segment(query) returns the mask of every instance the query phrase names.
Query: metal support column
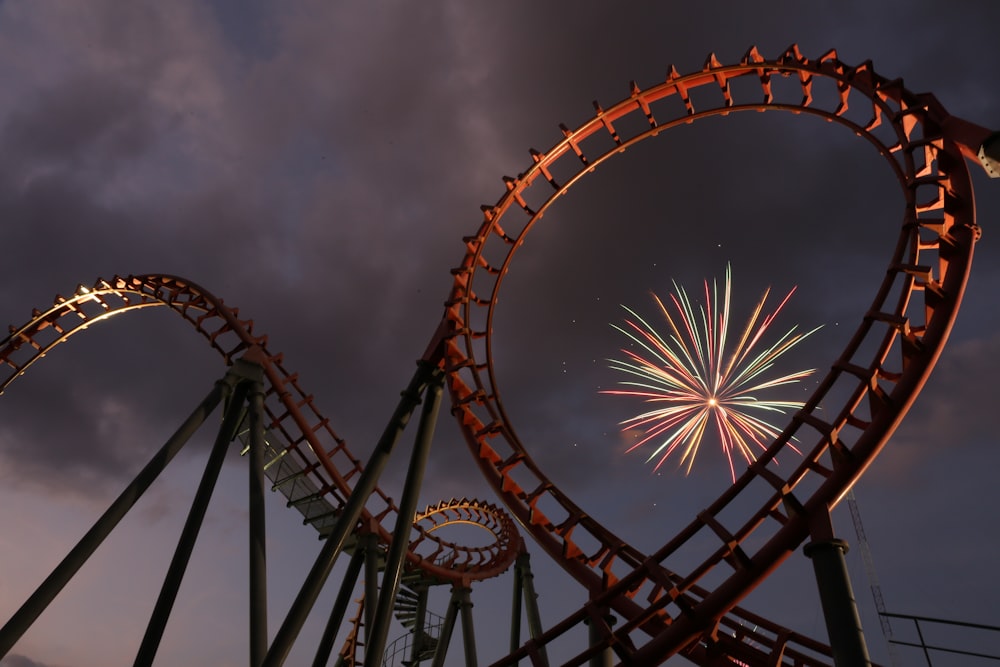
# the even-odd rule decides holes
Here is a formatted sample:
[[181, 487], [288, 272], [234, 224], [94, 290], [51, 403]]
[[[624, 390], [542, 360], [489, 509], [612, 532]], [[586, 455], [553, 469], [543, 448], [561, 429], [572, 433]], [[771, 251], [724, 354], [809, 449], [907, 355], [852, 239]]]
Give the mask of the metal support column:
[[[515, 652], [521, 645], [520, 636], [522, 605], [527, 618], [530, 638], [535, 640], [539, 639], [543, 633], [537, 600], [538, 596], [534, 589], [532, 572], [530, 566], [530, 554], [524, 549], [522, 543], [522, 548], [516, 559], [514, 566], [514, 595], [512, 613], [510, 651]], [[539, 645], [538, 651], [547, 664], [547, 657], [544, 645]]]
[[249, 483], [249, 619], [250, 667], [260, 667], [267, 650], [267, 594], [265, 509], [264, 494], [264, 452], [266, 444], [264, 437], [264, 392], [261, 378], [252, 383], [248, 397], [249, 407], [248, 417], [249, 433], [248, 443]]
[[241, 382], [237, 386], [226, 409], [222, 423], [180, 537], [134, 663], [135, 667], [144, 667], [152, 665], [202, 524], [213, 491], [224, 462], [228, 446], [236, 435], [249, 387], [247, 382]]
[[463, 631], [463, 640], [465, 660], [466, 667], [477, 667], [477, 658], [475, 642], [475, 637], [472, 613], [471, 589], [463, 586], [459, 589], [458, 602], [461, 614]]
[[370, 532], [358, 537], [358, 543], [364, 554], [364, 588], [363, 611], [363, 622], [365, 635], [365, 646], [368, 647], [374, 620], [378, 594], [379, 550], [378, 536]]
[[417, 665], [420, 661], [419, 657], [423, 651], [429, 639], [426, 629], [427, 606], [429, 589], [427, 585], [420, 585], [415, 590], [417, 597], [417, 602], [414, 615], [413, 640], [410, 653], [409, 662], [410, 665]]
[[357, 483], [345, 505], [343, 513], [328, 536], [270, 647], [262, 667], [277, 667], [283, 664], [340, 553], [349, 534], [354, 531], [366, 503], [376, 486], [378, 479], [416, 406], [420, 401], [420, 395], [433, 371], [433, 366], [426, 362], [418, 362], [418, 367], [366, 465], [360, 475]]
[[0, 630], [0, 658], [4, 657], [116, 526], [219, 403], [231, 390], [231, 383], [220, 379], [207, 396], [87, 532], [27, 600]]
[[521, 625], [523, 593], [523, 572], [520, 566], [520, 554], [515, 562], [513, 577], [513, 593], [511, 617], [510, 653], [514, 653], [521, 645], [520, 633]]
[[397, 518], [377, 600], [370, 600], [374, 608], [373, 625], [366, 628], [365, 667], [375, 667], [381, 665], [396, 596], [404, 567], [405, 557], [408, 549], [420, 491], [434, 433], [443, 391], [441, 375], [438, 371], [428, 386], [401, 498]]
[[[525, 610], [527, 616], [530, 639], [539, 640], [543, 633], [538, 603], [538, 597], [533, 584], [533, 575], [530, 568], [530, 555], [524, 550], [517, 558], [515, 567], [522, 571], [522, 582], [525, 594], [524, 598]], [[539, 645], [539, 653], [547, 660], [544, 645]]]
[[353, 553], [326, 626], [317, 649], [313, 667], [325, 667], [328, 663], [336, 636], [341, 626], [355, 586], [363, 564], [364, 556], [364, 551], [356, 547]]
[[453, 587], [445, 617], [438, 640], [433, 661], [431, 667], [443, 667], [449, 645], [458, 613], [459, 605], [458, 597], [459, 593], [458, 587]]
[[[608, 633], [616, 621], [615, 617], [605, 611], [599, 620], [592, 617], [585, 619], [585, 623], [588, 627], [588, 632], [589, 646], [594, 647], [604, 644], [605, 634], [602, 624], [606, 623]], [[600, 652], [596, 654], [591, 658], [589, 663], [590, 667], [612, 667], [614, 664], [614, 651], [609, 645]]]
[[851, 585], [844, 555], [848, 549], [847, 542], [833, 537], [832, 521], [827, 513], [815, 518], [812, 528], [813, 541], [805, 546], [802, 552], [812, 560], [834, 660], [835, 667], [861, 667], [871, 664], [853, 591]]

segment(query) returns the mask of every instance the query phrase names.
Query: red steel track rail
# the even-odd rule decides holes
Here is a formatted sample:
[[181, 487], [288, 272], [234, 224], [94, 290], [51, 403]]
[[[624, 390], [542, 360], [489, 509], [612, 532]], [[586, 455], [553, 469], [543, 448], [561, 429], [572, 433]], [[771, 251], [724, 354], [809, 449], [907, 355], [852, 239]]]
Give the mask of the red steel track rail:
[[[252, 360], [263, 365], [266, 382], [265, 409], [268, 416], [265, 472], [272, 483], [322, 536], [331, 530], [350, 493], [353, 481], [360, 475], [363, 465], [349, 450], [314, 404], [313, 397], [301, 390], [297, 375], [284, 369], [281, 356], [267, 352], [267, 338], [253, 332], [253, 321], [239, 318], [239, 311], [190, 281], [171, 276], [147, 275], [98, 280], [93, 286], [80, 286], [71, 297], [57, 296], [53, 307], [43, 312], [35, 309], [29, 322], [20, 327], [11, 327], [9, 335], [0, 345], [0, 393], [61, 342], [99, 322], [122, 313], [154, 307], [168, 307], [188, 321], [229, 364], [253, 349]], [[496, 508], [478, 501], [452, 501], [467, 511], [480, 511], [496, 539], [486, 546], [468, 547], [440, 539], [422, 524], [415, 524], [407, 558], [410, 569], [420, 569], [434, 581], [461, 583], [497, 576], [507, 570], [516, 557], [522, 540], [513, 522], [496, 519]], [[376, 532], [383, 543], [389, 544], [398, 511], [391, 498], [377, 487], [365, 506], [359, 525]]]
[[[714, 664], [723, 655], [753, 664], [786, 665], [830, 664], [829, 649], [734, 606], [788, 557], [810, 534], [811, 522], [829, 512], [878, 454], [925, 382], [947, 338], [965, 288], [977, 231], [970, 178], [963, 157], [973, 157], [989, 132], [948, 115], [932, 95], [918, 95], [875, 73], [870, 62], [848, 67], [831, 51], [809, 60], [794, 46], [770, 61], [752, 47], [738, 64], [724, 66], [711, 54], [700, 71], [681, 76], [672, 66], [664, 82], [643, 89], [633, 82], [628, 97], [606, 108], [595, 102], [596, 115], [573, 130], [562, 125], [563, 138], [546, 151], [531, 151], [532, 162], [520, 176], [504, 178], [506, 189], [495, 205], [483, 206], [484, 219], [475, 234], [465, 238], [466, 254], [456, 270], [447, 309], [446, 369], [455, 412], [480, 469], [514, 515], [545, 550], [592, 594], [588, 605], [546, 633], [545, 642], [586, 621], [596, 624], [624, 664], [656, 664], [679, 652], [702, 665]], [[885, 277], [850, 342], [802, 409], [765, 453], [722, 495], [652, 555], [640, 552], [592, 517], [558, 488], [533, 459], [529, 444], [521, 441], [502, 403], [492, 355], [494, 312], [504, 279], [525, 236], [560, 196], [603, 162], [660, 133], [711, 116], [772, 110], [814, 115], [843, 126], [875, 147], [897, 178], [904, 200], [896, 246], [891, 250]], [[793, 470], [773, 463], [794, 436], [805, 455]], [[689, 569], [675, 569], [671, 556], [682, 550], [701, 564]], [[537, 646], [529, 644], [498, 664], [508, 665], [527, 655], [538, 661]], [[614, 629], [602, 620], [610, 608], [626, 620]], [[566, 664], [583, 664], [596, 653], [592, 647]]]

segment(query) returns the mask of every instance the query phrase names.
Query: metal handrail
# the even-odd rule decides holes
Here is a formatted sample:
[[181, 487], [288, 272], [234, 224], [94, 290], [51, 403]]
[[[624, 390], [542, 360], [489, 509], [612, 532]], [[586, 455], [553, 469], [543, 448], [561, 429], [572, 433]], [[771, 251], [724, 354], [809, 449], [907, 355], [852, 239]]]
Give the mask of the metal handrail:
[[[413, 632], [407, 632], [392, 642], [386, 649], [382, 663], [383, 667], [409, 667], [420, 662], [419, 657], [415, 663], [408, 661], [409, 651], [415, 640], [417, 633]], [[436, 642], [439, 638], [441, 629], [445, 619], [438, 615], [428, 611], [425, 616], [427, 621], [421, 633], [425, 641], [429, 639]]]
[[934, 645], [930, 645], [925, 642], [920, 625], [921, 621], [932, 624], [959, 626], [978, 630], [991, 631], [1000, 633], [1000, 627], [983, 624], [905, 614], [880, 612], [880, 616], [903, 619], [912, 620], [919, 639], [919, 643], [899, 640], [891, 638], [887, 640], [892, 644], [920, 648], [922, 648], [928, 667], [932, 667], [930, 651], [937, 651], [946, 653], [978, 657], [990, 660], [1000, 661], [1000, 655], [994, 655]]

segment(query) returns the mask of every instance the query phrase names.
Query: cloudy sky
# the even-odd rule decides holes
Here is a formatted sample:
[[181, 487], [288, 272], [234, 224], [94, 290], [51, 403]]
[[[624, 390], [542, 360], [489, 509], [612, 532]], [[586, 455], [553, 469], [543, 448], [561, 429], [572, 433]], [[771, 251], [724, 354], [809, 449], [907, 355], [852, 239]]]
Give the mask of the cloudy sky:
[[[835, 48], [847, 64], [872, 59], [879, 73], [935, 95], [951, 113], [988, 127], [1000, 127], [995, 44], [1000, 6], [990, 0], [808, 3], [374, 2], [269, 1], [69, 2], [0, 1], [0, 240], [0, 316], [16, 326], [80, 284], [122, 273], [184, 275], [250, 316], [358, 456], [369, 452], [441, 316], [451, 276], [481, 218], [479, 207], [504, 193], [503, 178], [530, 166], [529, 147], [543, 150], [560, 140], [559, 122], [572, 127], [591, 117], [595, 98], [607, 106], [626, 96], [630, 79], [646, 87], [662, 80], [671, 62], [682, 72], [699, 69], [710, 51], [733, 63], [753, 44], [772, 57], [796, 41], [808, 57]], [[639, 406], [599, 392], [619, 380], [605, 363], [624, 343], [608, 324], [622, 320], [621, 303], [650, 313], [650, 291], [667, 294], [674, 279], [693, 288], [733, 267], [736, 312], [745, 314], [769, 285], [776, 296], [798, 288], [778, 324], [821, 329], [790, 355], [788, 370], [829, 367], [867, 309], [894, 246], [902, 201], [892, 175], [871, 148], [848, 132], [808, 118], [754, 114], [706, 121], [646, 142], [585, 180], [533, 230], [510, 273], [496, 321], [498, 382], [514, 425], [541, 466], [576, 502], [643, 550], [658, 547], [725, 488], [729, 473], [721, 454], [706, 450], [689, 478], [668, 463], [656, 476], [641, 454], [626, 454], [617, 424]], [[63, 346], [0, 398], [0, 616], [9, 617], [226, 369], [190, 328], [169, 312], [146, 312], [105, 324]], [[948, 348], [910, 416], [855, 489], [888, 611], [999, 625], [994, 555], [1000, 548], [996, 503], [995, 378], [1000, 377], [999, 252], [991, 224], [1000, 212], [1000, 185], [975, 172], [981, 240], [966, 300]], [[6, 659], [4, 667], [91, 667], [132, 661], [207, 451], [203, 443], [187, 451]], [[227, 467], [157, 665], [245, 665], [245, 470], [238, 459]], [[269, 520], [271, 627], [276, 628], [318, 546], [314, 533], [274, 495]], [[809, 562], [799, 554], [747, 599], [747, 607], [795, 630], [826, 641]], [[421, 501], [460, 496], [493, 498], [444, 412]], [[473, 591], [483, 664], [503, 655], [509, 605], [510, 579], [502, 578]], [[553, 625], [581, 604], [586, 594], [534, 548], [543, 619]], [[858, 548], [848, 557], [872, 655], [889, 661]], [[390, 466], [382, 486], [398, 498], [403, 459]], [[846, 506], [834, 516], [840, 534], [857, 542]], [[302, 642], [315, 641], [321, 619], [307, 625]], [[292, 660], [312, 659], [306, 645]]]

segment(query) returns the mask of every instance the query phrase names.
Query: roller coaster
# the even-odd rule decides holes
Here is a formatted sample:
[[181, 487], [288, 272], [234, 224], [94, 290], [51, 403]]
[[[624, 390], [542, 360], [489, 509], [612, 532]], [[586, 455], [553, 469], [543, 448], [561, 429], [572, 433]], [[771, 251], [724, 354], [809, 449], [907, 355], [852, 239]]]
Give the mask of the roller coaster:
[[[869, 62], [849, 67], [832, 50], [810, 60], [795, 45], [771, 60], [752, 47], [738, 63], [725, 66], [712, 54], [699, 71], [683, 75], [671, 66], [665, 80], [645, 89], [632, 81], [626, 97], [607, 108], [595, 102], [595, 114], [544, 151], [532, 150], [524, 173], [504, 179], [504, 191], [464, 242], [441, 318], [368, 461], [355, 456], [250, 319], [189, 279], [166, 275], [115, 276], [82, 286], [14, 327], [0, 345], [0, 392], [71, 337], [126, 312], [165, 307], [180, 316], [221, 356], [227, 371], [198, 406], [0, 631], [0, 657], [6, 656], [217, 406], [222, 405], [223, 420], [134, 663], [152, 665], [226, 453], [237, 443], [249, 466], [250, 591], [247, 634], [253, 667], [284, 665], [339, 557], [350, 558], [312, 664], [379, 665], [397, 653], [405, 664], [444, 665], [454, 627], [462, 620], [465, 665], [478, 664], [470, 609], [472, 589], [481, 581], [513, 571], [516, 592], [509, 654], [494, 665], [657, 665], [679, 655], [698, 665], [774, 665], [803, 667], [849, 664], [833, 634], [829, 646], [739, 607], [741, 600], [805, 543], [813, 552], [836, 542], [829, 515], [886, 444], [925, 383], [945, 344], [963, 298], [978, 232], [968, 161], [997, 176], [998, 137], [982, 127], [950, 115], [932, 95], [907, 91], [900, 80], [881, 77]], [[702, 119], [751, 111], [813, 115], [843, 127], [875, 148], [898, 182], [905, 202], [883, 280], [849, 342], [778, 438], [723, 494], [650, 554], [637, 549], [568, 496], [536, 462], [502, 403], [493, 357], [495, 310], [501, 288], [526, 237], [547, 210], [597, 166], [658, 135]], [[276, 632], [268, 633], [263, 500], [267, 483], [321, 536], [320, 549]], [[440, 408], [446, 394], [473, 458], [500, 505], [472, 498], [448, 499], [421, 510], [416, 506]], [[556, 624], [544, 626], [537, 608], [526, 541], [522, 533], [580, 584], [587, 602]], [[378, 482], [417, 408], [417, 429], [398, 505]], [[473, 525], [489, 535], [487, 544], [473, 548], [443, 538], [439, 527]], [[549, 646], [580, 628], [590, 640], [571, 655], [556, 655]], [[433, 586], [450, 586], [450, 602], [444, 617], [433, 616], [426, 604]], [[394, 615], [410, 633], [404, 645], [386, 649]], [[775, 467], [775, 459], [794, 440], [802, 453], [794, 466]], [[677, 568], [672, 555], [697, 553], [696, 565]], [[358, 586], [362, 597], [353, 619], [347, 616]], [[528, 620], [528, 637], [521, 637], [521, 607]]]

